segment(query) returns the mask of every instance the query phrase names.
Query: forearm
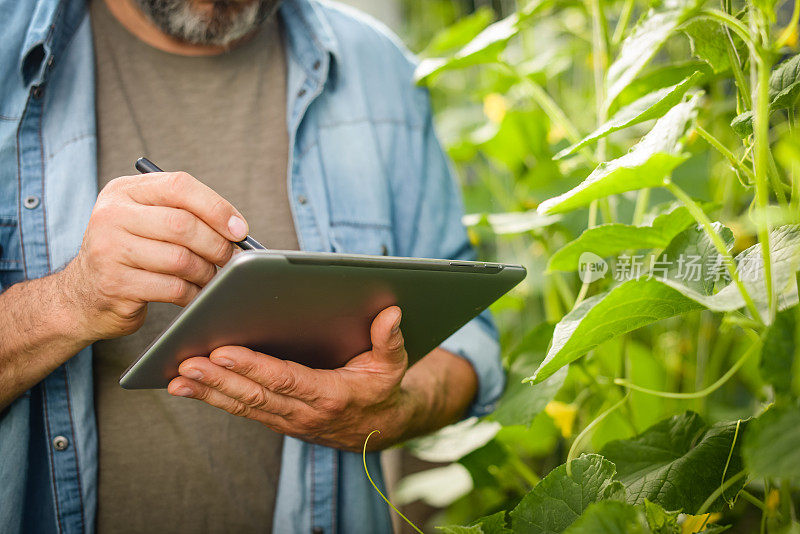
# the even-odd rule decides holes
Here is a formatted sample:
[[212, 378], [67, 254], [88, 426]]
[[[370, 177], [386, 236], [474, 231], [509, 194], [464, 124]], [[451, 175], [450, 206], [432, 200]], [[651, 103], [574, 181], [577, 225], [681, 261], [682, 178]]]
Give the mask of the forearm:
[[401, 384], [409, 400], [410, 413], [407, 417], [406, 429], [401, 441], [429, 433], [461, 419], [467, 411], [476, 394], [478, 386], [478, 379], [472, 366], [467, 360], [438, 347], [408, 370]]
[[46, 277], [13, 285], [0, 295], [0, 366], [0, 412], [23, 393], [39, 382], [59, 366], [90, 343], [76, 322], [76, 315], [64, 293], [66, 274], [62, 271]]

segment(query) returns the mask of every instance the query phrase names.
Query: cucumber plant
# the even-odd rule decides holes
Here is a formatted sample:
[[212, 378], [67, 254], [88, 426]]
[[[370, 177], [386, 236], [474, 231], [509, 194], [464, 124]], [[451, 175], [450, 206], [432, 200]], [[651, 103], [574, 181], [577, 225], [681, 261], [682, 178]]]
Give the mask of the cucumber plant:
[[400, 484], [396, 496], [401, 502], [422, 498], [446, 506], [435, 522], [451, 533], [716, 532], [732, 527], [739, 532], [800, 532], [796, 509], [800, 470], [798, 270], [800, 266], [800, 133], [797, 129], [797, 99], [800, 92], [800, 57], [797, 53], [800, 1], [744, 0], [534, 0], [495, 22], [493, 12], [483, 8], [436, 34], [423, 51], [416, 79], [431, 90], [440, 133], [464, 186], [470, 237], [484, 256], [527, 264], [529, 280], [493, 307], [501, 332], [509, 384], [494, 413], [479, 421], [470, 420], [408, 445], [420, 458], [452, 462], [451, 466], [410, 477]]

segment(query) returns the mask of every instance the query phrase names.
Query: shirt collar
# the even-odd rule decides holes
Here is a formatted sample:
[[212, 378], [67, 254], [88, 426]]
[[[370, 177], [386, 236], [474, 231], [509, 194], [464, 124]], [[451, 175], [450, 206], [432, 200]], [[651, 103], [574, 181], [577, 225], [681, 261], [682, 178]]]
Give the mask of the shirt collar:
[[286, 44], [293, 57], [309, 77], [319, 83], [324, 83], [325, 79], [330, 71], [330, 60], [338, 57], [338, 46], [333, 32], [318, 3], [313, 0], [284, 0], [280, 8], [280, 14], [285, 28]]
[[38, 0], [33, 10], [20, 54], [19, 61], [19, 67], [22, 78], [26, 86], [31, 84], [38, 85], [45, 81], [46, 75], [86, 15], [86, 0]]

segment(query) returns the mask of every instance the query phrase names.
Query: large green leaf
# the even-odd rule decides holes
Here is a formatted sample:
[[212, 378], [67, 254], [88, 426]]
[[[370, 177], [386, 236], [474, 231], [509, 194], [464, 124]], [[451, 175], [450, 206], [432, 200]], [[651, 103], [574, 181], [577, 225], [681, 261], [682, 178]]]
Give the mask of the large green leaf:
[[[703, 295], [711, 295], [715, 286], [717, 274], [720, 270], [720, 266], [724, 266], [722, 259], [708, 234], [697, 224], [676, 235], [659, 257], [656, 263], [663, 266], [662, 270], [652, 273], [661, 280], [671, 280], [676, 281], [684, 287], [698, 292]], [[720, 223], [716, 222], [712, 224], [714, 230], [726, 244], [726, 249], [730, 249], [734, 241], [732, 231]]]
[[462, 47], [474, 38], [492, 22], [494, 15], [492, 10], [487, 7], [482, 7], [471, 14], [464, 17], [437, 33], [425, 49], [419, 56], [428, 57], [449, 52], [454, 49]]
[[[731, 66], [727, 46], [728, 36], [720, 24], [707, 20], [697, 20], [685, 25], [681, 28], [689, 38], [693, 53], [709, 65], [716, 74], [729, 70]], [[731, 37], [734, 41], [738, 53], [747, 54], [747, 48], [738, 36], [731, 32]]]
[[542, 382], [562, 368], [605, 341], [663, 319], [700, 309], [701, 305], [655, 279], [640, 278], [627, 281], [607, 292], [586, 299], [566, 315], [556, 326], [551, 346], [545, 359], [533, 375], [527, 379], [536, 384]]
[[693, 219], [685, 207], [677, 207], [665, 213], [658, 215], [650, 225], [638, 226], [614, 223], [600, 225], [586, 230], [576, 239], [555, 252], [548, 262], [547, 270], [568, 272], [578, 269], [581, 253], [590, 252], [602, 258], [606, 258], [623, 251], [630, 250], [666, 247], [674, 237], [692, 223]]
[[[777, 297], [780, 310], [797, 303], [797, 288], [794, 280], [800, 258], [800, 225], [786, 225], [770, 231], [770, 247], [774, 292]], [[735, 259], [737, 266], [736, 271], [763, 318], [768, 321], [768, 305], [761, 246], [757, 244], [739, 254]], [[705, 294], [687, 285], [681, 281], [672, 279], [660, 280], [693, 300], [714, 311], [731, 311], [745, 307], [745, 302], [736, 284], [730, 283], [714, 294]]]
[[562, 464], [549, 473], [541, 482], [528, 493], [510, 514], [514, 533], [547, 534], [560, 533], [575, 521], [592, 502], [608, 499], [619, 499], [624, 496], [624, 489], [619, 482], [613, 481], [615, 469], [612, 463], [598, 455], [583, 455], [571, 462], [571, 475], [567, 474], [566, 465]]
[[607, 87], [606, 100], [610, 103], [634, 80], [638, 73], [642, 70], [675, 30], [688, 19], [697, 7], [699, 2], [695, 0], [666, 0], [650, 10], [634, 28], [629, 36], [623, 41], [620, 52], [614, 62], [609, 66], [607, 78]]
[[564, 533], [569, 534], [650, 534], [651, 532], [646, 526], [646, 521], [640, 510], [629, 504], [618, 501], [602, 501], [590, 504], [585, 511]]
[[645, 499], [645, 512], [648, 525], [653, 534], [681, 534], [681, 528], [678, 524], [678, 512], [671, 512], [665, 511], [662, 507], [657, 504]]
[[764, 340], [759, 368], [762, 378], [774, 388], [776, 394], [782, 395], [791, 393], [793, 374], [792, 372], [795, 358], [797, 335], [797, 306], [778, 312], [774, 322], [767, 331]]
[[789, 478], [800, 480], [800, 418], [800, 410], [796, 407], [770, 409], [753, 421], [748, 427], [744, 442], [743, 453], [745, 464], [753, 477], [766, 477], [778, 479]]
[[[777, 66], [770, 75], [769, 88], [769, 106], [770, 112], [780, 109], [787, 109], [793, 107], [800, 93], [800, 53]], [[753, 111], [747, 111], [737, 116], [732, 122], [731, 125], [735, 132], [742, 137], [750, 135], [753, 130]]]
[[694, 72], [680, 83], [653, 91], [621, 109], [611, 118], [577, 143], [570, 146], [559, 152], [554, 158], [559, 159], [573, 154], [585, 146], [612, 133], [646, 121], [656, 119], [661, 117], [682, 100], [687, 91], [698, 83], [703, 76], [702, 72]]
[[700, 96], [695, 96], [689, 101], [676, 105], [665, 115], [657, 121], [650, 132], [626, 154], [614, 160], [602, 163], [580, 184], [571, 190], [559, 196], [547, 200], [539, 206], [538, 211], [544, 214], [550, 214], [568, 211], [588, 204], [593, 200], [628, 191], [645, 188], [662, 186], [674, 168], [687, 159], [688, 155], [682, 153], [681, 140], [689, 123], [695, 117]]
[[714, 73], [705, 61], [695, 60], [679, 62], [673, 62], [663, 65], [656, 65], [642, 73], [623, 90], [616, 98], [609, 109], [612, 113], [657, 89], [678, 84], [687, 77], [696, 72], [702, 72], [707, 78]]
[[559, 371], [542, 383], [535, 385], [523, 382], [540, 364], [544, 358], [555, 327], [551, 324], [542, 324], [529, 333], [515, 351], [516, 355], [511, 362], [508, 370], [507, 387], [496, 408], [489, 418], [500, 423], [504, 426], [517, 425], [524, 425], [529, 426], [537, 415], [542, 412], [547, 404], [555, 395], [563, 383], [566, 376], [566, 369]]
[[[656, 424], [635, 438], [610, 442], [601, 450], [601, 454], [617, 465], [618, 477], [628, 489], [628, 502], [632, 504], [642, 503], [647, 499], [667, 509], [680, 510], [686, 513], [696, 513], [710, 495], [721, 486], [723, 479], [727, 480], [742, 470], [742, 461], [739, 451], [745, 422], [725, 422], [709, 427], [696, 413], [686, 412]], [[711, 506], [710, 511], [721, 509], [725, 499], [733, 498], [743, 485], [743, 479], [729, 488]]]

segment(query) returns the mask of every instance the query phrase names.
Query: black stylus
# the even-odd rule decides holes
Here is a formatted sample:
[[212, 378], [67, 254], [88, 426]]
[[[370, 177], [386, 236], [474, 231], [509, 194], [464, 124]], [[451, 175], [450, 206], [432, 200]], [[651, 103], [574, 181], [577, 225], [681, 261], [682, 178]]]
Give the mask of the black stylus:
[[[135, 168], [141, 173], [165, 172], [157, 166], [151, 161], [144, 157], [140, 157], [135, 164]], [[249, 235], [247, 235], [244, 240], [238, 242], [234, 242], [237, 246], [244, 250], [267, 250], [265, 247]]]

